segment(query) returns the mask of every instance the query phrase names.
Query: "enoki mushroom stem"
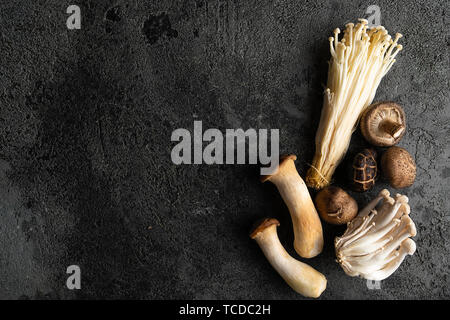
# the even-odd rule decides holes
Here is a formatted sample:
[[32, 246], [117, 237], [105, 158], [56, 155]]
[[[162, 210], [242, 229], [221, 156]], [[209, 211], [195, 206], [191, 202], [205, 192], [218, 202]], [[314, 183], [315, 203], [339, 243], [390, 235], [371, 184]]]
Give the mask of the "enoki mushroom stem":
[[316, 135], [316, 150], [312, 165], [307, 174], [306, 181], [307, 185], [316, 189], [321, 189], [329, 184], [336, 168], [343, 158], [348, 148], [352, 134], [359, 118], [364, 110], [371, 104], [381, 80], [395, 62], [395, 57], [403, 47], [397, 43], [401, 36], [398, 32], [393, 40], [384, 27], [380, 26], [373, 28], [367, 28], [368, 20], [360, 19], [356, 26], [352, 23], [347, 24], [343, 37], [339, 41], [339, 35], [341, 31], [337, 28], [334, 32], [334, 36], [329, 38], [331, 58], [329, 64], [328, 81], [324, 96], [324, 101], [319, 125]]

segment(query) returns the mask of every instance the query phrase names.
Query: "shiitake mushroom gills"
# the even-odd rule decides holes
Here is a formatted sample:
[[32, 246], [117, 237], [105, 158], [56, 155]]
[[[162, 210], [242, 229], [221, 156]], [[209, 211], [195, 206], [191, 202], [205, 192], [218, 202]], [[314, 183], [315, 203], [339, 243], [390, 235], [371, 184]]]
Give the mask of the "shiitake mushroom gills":
[[315, 200], [317, 209], [322, 219], [329, 223], [333, 224], [338, 225], [344, 224], [350, 221], [357, 215], [358, 211], [358, 206], [355, 200], [346, 192], [342, 189], [338, 187], [334, 186], [330, 186], [321, 190], [316, 196]]
[[375, 146], [385, 146], [387, 147], [392, 146], [398, 143], [404, 135], [406, 131], [406, 118], [405, 113], [401, 106], [394, 102], [379, 102], [368, 107], [361, 117], [360, 125], [362, 134], [368, 142]]

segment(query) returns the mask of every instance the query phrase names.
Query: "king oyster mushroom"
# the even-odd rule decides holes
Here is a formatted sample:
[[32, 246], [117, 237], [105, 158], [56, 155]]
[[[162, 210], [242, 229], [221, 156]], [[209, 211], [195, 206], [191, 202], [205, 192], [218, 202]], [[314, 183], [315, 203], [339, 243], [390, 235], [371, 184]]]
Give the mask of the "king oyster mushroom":
[[282, 156], [277, 172], [271, 175], [263, 176], [260, 181], [264, 182], [269, 181], [275, 184], [287, 206], [291, 215], [294, 233], [294, 249], [302, 258], [311, 258], [316, 256], [322, 252], [324, 240], [322, 226], [320, 219], [305, 183], [297, 171], [294, 161], [297, 159], [295, 155]]
[[319, 297], [326, 287], [327, 281], [325, 276], [310, 266], [293, 258], [289, 255], [280, 242], [276, 229], [280, 224], [278, 220], [266, 218], [257, 222], [249, 236], [256, 241], [262, 250], [267, 259], [274, 268], [289, 285], [297, 292], [307, 297]]
[[380, 102], [370, 106], [364, 113], [361, 118], [360, 127], [361, 125], [361, 131], [366, 140], [373, 145], [378, 146], [391, 146], [397, 144], [404, 135], [406, 131], [406, 123], [405, 121], [406, 117], [402, 108], [397, 103], [391, 102]]
[[335, 239], [335, 245], [337, 261], [348, 276], [358, 276], [370, 280], [384, 280], [396, 271], [407, 255], [412, 255], [416, 249], [415, 243], [410, 237], [416, 236], [416, 226], [409, 216], [410, 210], [408, 199], [405, 195], [396, 194], [395, 198], [390, 197], [389, 191], [385, 189], [363, 209], [359, 213], [357, 217], [348, 224], [347, 229], [343, 235]]

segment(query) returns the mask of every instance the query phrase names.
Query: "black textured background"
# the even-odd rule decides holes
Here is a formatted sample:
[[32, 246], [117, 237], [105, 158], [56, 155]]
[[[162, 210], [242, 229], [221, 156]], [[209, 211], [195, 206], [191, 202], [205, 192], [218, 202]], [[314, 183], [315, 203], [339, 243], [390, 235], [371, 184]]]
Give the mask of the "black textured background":
[[[204, 128], [280, 128], [280, 152], [298, 154], [297, 167], [303, 177], [313, 156], [313, 143], [320, 113], [329, 55], [327, 39], [334, 29], [365, 15], [366, 8], [373, 3], [381, 6], [381, 23], [392, 33], [403, 32], [404, 49], [390, 73], [383, 80], [375, 100], [393, 100], [403, 105], [408, 117], [408, 132], [400, 144], [415, 157], [419, 169], [415, 185], [402, 191], [409, 196], [413, 218], [418, 228], [416, 255], [407, 258], [396, 274], [381, 283], [381, 290], [369, 290], [364, 280], [346, 276], [334, 260], [333, 237], [343, 232], [343, 228], [324, 225], [326, 245], [323, 254], [307, 262], [326, 275], [329, 285], [321, 298], [422, 299], [450, 297], [449, 260], [450, 180], [449, 40], [448, 1], [164, 1], [119, 1], [1, 0], [0, 9], [0, 298], [77, 298], [300, 299], [273, 270], [248, 235], [249, 227], [259, 217], [270, 216], [280, 219], [279, 238], [294, 257], [290, 216], [274, 186], [260, 184], [257, 166], [233, 165], [173, 165], [170, 158], [172, 131], [180, 127], [192, 130], [194, 120], [202, 120]], [[65, 287], [66, 267], [72, 264], [81, 265], [83, 289], [72, 292]], [[81, 6], [82, 30], [66, 30], [67, 8], [71, 3]], [[361, 206], [387, 185], [381, 182], [370, 193], [355, 196]], [[350, 152], [365, 145], [357, 131]], [[343, 168], [337, 174], [336, 183], [342, 183]]]

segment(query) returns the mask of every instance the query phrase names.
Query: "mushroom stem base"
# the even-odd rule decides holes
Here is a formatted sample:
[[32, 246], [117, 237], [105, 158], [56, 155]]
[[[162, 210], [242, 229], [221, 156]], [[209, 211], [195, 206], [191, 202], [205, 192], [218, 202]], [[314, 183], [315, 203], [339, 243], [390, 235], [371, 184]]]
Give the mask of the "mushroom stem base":
[[396, 139], [402, 134], [405, 129], [405, 125], [387, 120], [380, 123], [380, 129], [385, 132], [386, 132], [395, 139]]

